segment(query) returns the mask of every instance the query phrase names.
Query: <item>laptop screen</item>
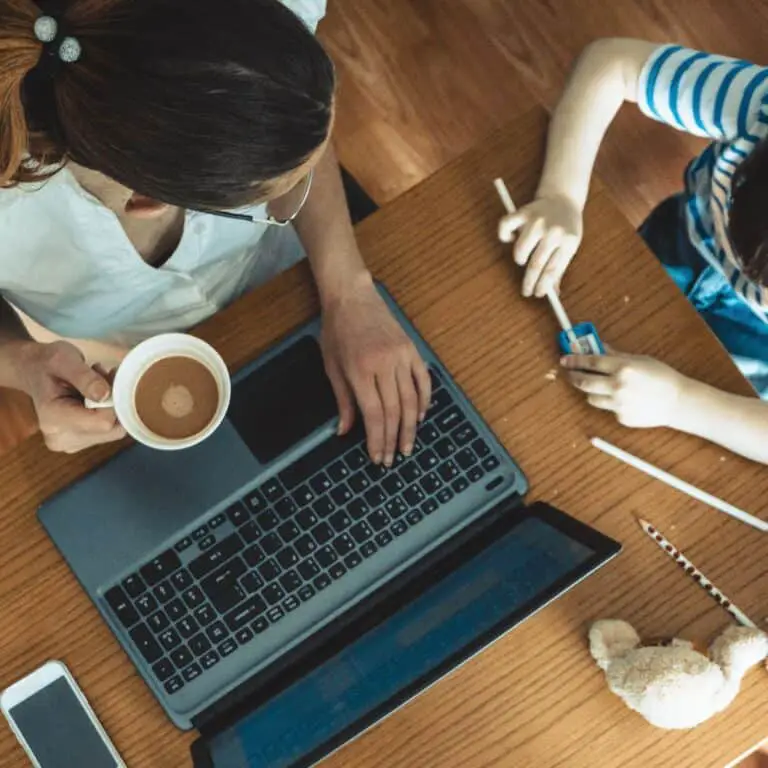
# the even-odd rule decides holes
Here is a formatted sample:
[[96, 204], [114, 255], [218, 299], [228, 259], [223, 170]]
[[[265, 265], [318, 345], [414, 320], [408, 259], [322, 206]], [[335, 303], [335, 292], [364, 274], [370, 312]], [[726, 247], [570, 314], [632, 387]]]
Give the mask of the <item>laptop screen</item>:
[[340, 652], [207, 743], [213, 765], [229, 768], [280, 768], [310, 764], [434, 680], [436, 671], [469, 655], [467, 649], [478, 649], [584, 576], [606, 558], [538, 516], [524, 518], [508, 532], [363, 635], [349, 643]]

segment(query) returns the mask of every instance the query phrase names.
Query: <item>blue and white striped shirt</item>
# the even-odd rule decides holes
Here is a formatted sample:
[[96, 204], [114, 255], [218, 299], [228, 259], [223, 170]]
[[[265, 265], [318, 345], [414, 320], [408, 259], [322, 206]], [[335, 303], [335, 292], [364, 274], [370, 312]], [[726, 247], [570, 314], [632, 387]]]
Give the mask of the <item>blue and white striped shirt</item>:
[[638, 86], [638, 106], [648, 116], [684, 131], [715, 140], [703, 153], [689, 165], [686, 175], [688, 233], [691, 241], [704, 258], [723, 273], [735, 290], [764, 321], [768, 322], [768, 289], [751, 281], [742, 274], [738, 257], [728, 235], [728, 225], [732, 178], [737, 167], [768, 133], [768, 68], [746, 62], [670, 45], [657, 48], [645, 65]]

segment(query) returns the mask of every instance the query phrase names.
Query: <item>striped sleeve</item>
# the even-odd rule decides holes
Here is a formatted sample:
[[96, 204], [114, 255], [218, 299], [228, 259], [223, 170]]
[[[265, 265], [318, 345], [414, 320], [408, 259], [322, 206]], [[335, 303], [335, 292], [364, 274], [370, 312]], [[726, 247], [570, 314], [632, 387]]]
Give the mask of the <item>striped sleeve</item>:
[[695, 135], [730, 141], [741, 137], [755, 139], [750, 130], [761, 113], [761, 105], [768, 95], [768, 67], [761, 67], [748, 62], [697, 51], [668, 44], [657, 49], [645, 64], [638, 83], [638, 106], [649, 117]]
[[300, 17], [314, 33], [319, 23], [326, 13], [326, 0], [281, 0], [282, 4], [286, 6]]

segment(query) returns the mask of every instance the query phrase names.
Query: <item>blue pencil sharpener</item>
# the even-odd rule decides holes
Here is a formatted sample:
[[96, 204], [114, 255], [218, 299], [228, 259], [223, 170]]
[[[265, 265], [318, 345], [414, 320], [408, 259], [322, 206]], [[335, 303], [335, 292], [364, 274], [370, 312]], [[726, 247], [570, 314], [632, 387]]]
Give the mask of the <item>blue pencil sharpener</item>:
[[575, 343], [569, 340], [568, 335], [565, 331], [561, 331], [558, 337], [559, 345], [562, 352], [567, 355], [575, 354], [582, 355], [600, 355], [605, 353], [605, 349], [593, 324], [589, 322], [581, 322], [572, 327], [573, 334], [577, 337]]

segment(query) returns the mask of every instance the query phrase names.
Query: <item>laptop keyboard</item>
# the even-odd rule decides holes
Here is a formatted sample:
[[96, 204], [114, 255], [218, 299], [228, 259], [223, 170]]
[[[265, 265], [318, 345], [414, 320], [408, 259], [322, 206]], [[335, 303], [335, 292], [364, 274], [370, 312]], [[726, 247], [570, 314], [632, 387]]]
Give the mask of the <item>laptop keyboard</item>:
[[375, 466], [367, 457], [362, 427], [346, 438], [328, 440], [253, 490], [106, 592], [106, 601], [168, 694], [174, 694], [241, 647], [250, 643], [291, 612], [386, 547], [471, 486], [485, 482], [489, 491], [504, 481], [489, 476], [501, 463], [470, 423], [436, 373], [432, 371], [433, 395], [427, 418], [420, 428], [412, 457], [398, 455], [392, 469]]

